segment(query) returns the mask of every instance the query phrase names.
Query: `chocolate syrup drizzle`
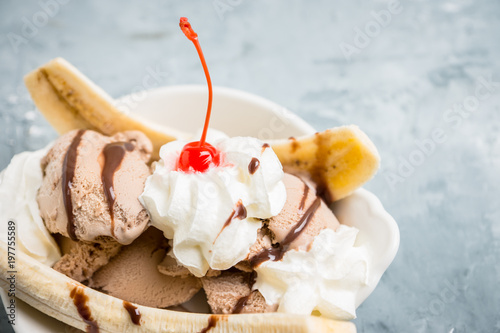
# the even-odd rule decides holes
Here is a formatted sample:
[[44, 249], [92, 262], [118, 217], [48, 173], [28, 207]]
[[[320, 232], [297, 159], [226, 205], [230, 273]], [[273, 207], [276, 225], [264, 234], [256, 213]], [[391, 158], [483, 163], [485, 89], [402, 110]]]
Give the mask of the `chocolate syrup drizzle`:
[[236, 206], [231, 214], [224, 224], [222, 228], [219, 233], [215, 239], [213, 243], [215, 243], [215, 242], [225, 228], [230, 225], [231, 222], [235, 219], [243, 220], [247, 217], [247, 213], [246, 209], [242, 203], [241, 199], [237, 202]]
[[140, 325], [141, 314], [137, 307], [127, 301], [123, 301], [123, 305], [126, 311], [129, 313], [131, 321], [136, 325], [140, 326], [141, 324]]
[[202, 329], [199, 333], [205, 333], [209, 331], [210, 329], [215, 327], [219, 319], [219, 317], [214, 315], [211, 315], [209, 318], [208, 326]]
[[318, 183], [316, 191], [318, 196], [322, 197], [323, 199], [327, 204], [331, 204], [334, 200], [326, 184], [324, 183]]
[[114, 142], [105, 146], [103, 150], [104, 160], [104, 164], [101, 177], [105, 195], [108, 205], [109, 212], [111, 219], [111, 232], [113, 236], [115, 235], [114, 230], [114, 211], [113, 209], [116, 198], [114, 190], [114, 175], [116, 171], [120, 166], [127, 151], [133, 151], [134, 145], [129, 142]]
[[270, 147], [270, 146], [268, 143], [264, 143], [262, 146], [261, 155], [263, 154], [266, 149]]
[[321, 202], [321, 198], [317, 197], [311, 205], [306, 211], [303, 215], [299, 221], [288, 233], [283, 241], [276, 247], [267, 248], [252, 258], [250, 260], [250, 265], [254, 268], [258, 267], [262, 263], [268, 260], [277, 261], [281, 260], [286, 252], [288, 251], [290, 245], [302, 232], [307, 226], [313, 217], [315, 213], [320, 206]]
[[241, 297], [233, 308], [232, 310], [232, 314], [238, 314], [242, 312], [252, 294], [252, 288], [255, 282], [256, 282], [257, 274], [255, 271], [251, 271], [253, 272], [250, 274], [247, 282], [250, 289], [250, 293], [246, 296]]
[[[314, 136], [314, 141], [316, 145], [319, 149], [317, 150], [316, 155], [315, 161], [311, 169], [311, 173], [313, 181], [317, 184], [316, 192], [318, 196], [322, 197], [326, 204], [330, 205], [335, 199], [332, 192], [329, 190], [325, 176], [325, 172], [324, 168], [326, 155], [328, 157], [328, 151], [323, 148], [327, 146], [324, 141], [324, 136], [320, 133], [316, 132]], [[332, 164], [331, 168], [336, 168], [336, 164]]]
[[303, 195], [301, 199], [301, 201], [299, 205], [299, 212], [302, 212], [305, 206], [305, 203], [307, 199], [309, 191], [309, 187], [305, 182], [304, 185]]
[[241, 312], [246, 305], [252, 293], [252, 291], [250, 291], [250, 294], [246, 296], [240, 298], [235, 305], [232, 310], [232, 314], [237, 314], [241, 313]]
[[63, 200], [65, 208], [68, 221], [67, 228], [68, 235], [71, 239], [76, 241], [77, 239], [75, 231], [75, 223], [74, 218], [72, 201], [71, 194], [72, 185], [75, 172], [77, 155], [77, 151], [81, 141], [82, 137], [86, 130], [79, 130], [73, 139], [65, 155], [63, 163], [62, 172], [62, 182]]
[[253, 175], [256, 172], [260, 165], [260, 161], [256, 158], [254, 156], [248, 166], [249, 173]]
[[87, 325], [87, 333], [99, 333], [99, 328], [97, 323], [92, 317], [90, 309], [87, 304], [88, 300], [88, 296], [84, 295], [84, 288], [80, 286], [76, 286], [71, 290], [70, 296], [73, 300], [73, 302], [76, 307], [79, 314], [83, 320]]

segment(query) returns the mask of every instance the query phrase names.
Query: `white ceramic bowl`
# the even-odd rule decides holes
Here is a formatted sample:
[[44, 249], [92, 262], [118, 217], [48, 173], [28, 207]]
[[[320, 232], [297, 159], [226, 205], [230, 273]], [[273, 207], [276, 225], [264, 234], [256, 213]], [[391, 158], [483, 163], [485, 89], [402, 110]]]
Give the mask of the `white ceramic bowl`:
[[[287, 138], [291, 136], [297, 137], [314, 133], [314, 129], [304, 121], [284, 108], [263, 98], [233, 89], [215, 87], [212, 116], [210, 127], [220, 130], [231, 136], [253, 136], [265, 140]], [[367, 190], [359, 189], [349, 197], [334, 203], [331, 207], [341, 223], [359, 228], [357, 245], [365, 247], [371, 255], [369, 259], [369, 284], [358, 293], [357, 303], [358, 306], [366, 299], [376, 286], [380, 278], [396, 255], [399, 244], [399, 232], [396, 222], [384, 209], [378, 198]], [[154, 123], [168, 126], [190, 135], [202, 128], [206, 110], [207, 92], [206, 86], [173, 86], [160, 88], [135, 95], [129, 95], [117, 100], [118, 104], [127, 110]], [[19, 300], [17, 307], [16, 332], [75, 332], [75, 329], [39, 312]], [[2, 290], [2, 299], [5, 305], [6, 295]]]

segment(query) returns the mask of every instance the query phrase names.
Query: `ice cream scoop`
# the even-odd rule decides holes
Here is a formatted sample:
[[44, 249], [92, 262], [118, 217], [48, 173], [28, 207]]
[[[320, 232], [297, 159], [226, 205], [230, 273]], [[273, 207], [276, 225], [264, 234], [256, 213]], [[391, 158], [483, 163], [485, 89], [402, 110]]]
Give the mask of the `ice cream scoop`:
[[[307, 250], [309, 246], [322, 229], [329, 228], [335, 230], [338, 228], [339, 224], [338, 220], [323, 200], [319, 199], [314, 188], [312, 188], [298, 177], [285, 173], [283, 180], [286, 187], [287, 199], [283, 208], [279, 214], [270, 218], [267, 225], [273, 236], [273, 243], [278, 243], [282, 244], [292, 230], [295, 237], [288, 245], [288, 249], [296, 249]], [[312, 212], [309, 220], [305, 219], [306, 213], [316, 205], [318, 206], [313, 214]]]
[[187, 301], [196, 294], [201, 287], [200, 280], [191, 275], [180, 277], [167, 276], [160, 273], [157, 267], [164, 257], [168, 249], [167, 241], [158, 229], [150, 227], [137, 239], [132, 244], [123, 247], [121, 252], [110, 260], [110, 262], [95, 273], [90, 280], [89, 285], [121, 299], [143, 305], [162, 308], [180, 304]]
[[48, 230], [52, 233], [59, 233], [74, 240], [92, 241], [100, 236], [108, 236], [123, 244], [129, 244], [143, 232], [149, 220], [149, 216], [138, 200], [138, 196], [143, 191], [145, 179], [150, 173], [148, 163], [152, 147], [148, 138], [140, 132], [134, 131], [119, 133], [111, 137], [104, 136], [96, 132], [88, 130], [75, 130], [60, 137], [42, 160], [43, 180], [37, 196], [41, 216]]
[[309, 250], [314, 239], [323, 229], [330, 229], [335, 230], [339, 227], [339, 223], [336, 217], [322, 199], [317, 196], [315, 189], [296, 176], [285, 173], [283, 179], [286, 190], [286, 201], [282, 210], [276, 215], [264, 221], [263, 227], [259, 230], [256, 242], [251, 246], [247, 258], [243, 261], [239, 263], [237, 267], [243, 270], [248, 271], [258, 266], [262, 263], [269, 260], [278, 261], [282, 259], [286, 252], [293, 249], [305, 251]]
[[204, 277], [201, 279], [207, 298], [209, 304], [213, 313], [222, 314], [253, 313], [275, 312], [278, 304], [268, 305], [260, 292], [256, 290], [251, 290], [255, 280], [255, 273], [232, 271], [224, 271], [221, 275], [213, 277]]
[[52, 267], [56, 270], [77, 281], [84, 283], [88, 281], [97, 270], [109, 263], [110, 259], [120, 252], [122, 245], [117, 242], [113, 239], [108, 237], [99, 237], [95, 242], [79, 241], [74, 241], [69, 238], [59, 235], [56, 238], [63, 255]]

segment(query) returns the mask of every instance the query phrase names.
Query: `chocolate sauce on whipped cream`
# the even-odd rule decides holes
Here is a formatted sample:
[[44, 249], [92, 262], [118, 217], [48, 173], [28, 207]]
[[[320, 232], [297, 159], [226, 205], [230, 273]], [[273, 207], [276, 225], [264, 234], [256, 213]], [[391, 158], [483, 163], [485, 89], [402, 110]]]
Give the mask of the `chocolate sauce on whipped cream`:
[[300, 235], [307, 226], [320, 206], [321, 202], [321, 198], [317, 197], [311, 205], [306, 211], [298, 222], [288, 233], [283, 241], [276, 247], [267, 248], [255, 256], [250, 259], [250, 263], [253, 268], [257, 267], [264, 262], [270, 260], [274, 261], [278, 261], [282, 259], [284, 255], [288, 250], [291, 243], [300, 236]]
[[237, 202], [236, 206], [231, 214], [224, 224], [221, 230], [217, 236], [214, 241], [215, 244], [215, 242], [225, 228], [230, 225], [231, 222], [235, 219], [244, 220], [247, 216], [247, 211], [243, 204], [241, 199]]
[[123, 305], [126, 311], [129, 313], [131, 321], [136, 325], [140, 326], [141, 324], [140, 325], [141, 314], [137, 307], [127, 301], [123, 301]]
[[81, 141], [82, 137], [86, 130], [79, 130], [73, 139], [65, 155], [63, 163], [62, 172], [62, 183], [63, 199], [67, 217], [68, 221], [67, 227], [67, 231], [69, 236], [72, 240], [77, 240], [75, 230], [75, 226], [72, 201], [71, 194], [72, 185], [75, 172], [77, 155], [77, 151]]
[[236, 218], [241, 220], [246, 218], [247, 217], [247, 213], [246, 209], [242, 203], [241, 198], [237, 203], [235, 208], [230, 218], [226, 222], [225, 226], [227, 226], [230, 222], [232, 220], [236, 219]]
[[271, 146], [267, 143], [264, 143], [262, 146], [261, 154], [263, 154], [266, 149], [270, 147]]
[[114, 211], [113, 209], [116, 198], [114, 190], [114, 175], [120, 166], [127, 151], [134, 151], [134, 145], [129, 142], [114, 142], [105, 146], [103, 150], [104, 160], [104, 164], [101, 177], [111, 219], [111, 232], [114, 236]]
[[249, 173], [252, 175], [256, 172], [260, 165], [260, 161], [256, 158], [254, 156], [251, 160], [251, 161], [248, 166]]
[[99, 333], [99, 328], [97, 323], [92, 317], [90, 309], [87, 304], [88, 300], [88, 296], [84, 294], [84, 287], [80, 286], [75, 286], [70, 293], [70, 296], [73, 300], [74, 305], [75, 305], [80, 316], [87, 325], [87, 333]]

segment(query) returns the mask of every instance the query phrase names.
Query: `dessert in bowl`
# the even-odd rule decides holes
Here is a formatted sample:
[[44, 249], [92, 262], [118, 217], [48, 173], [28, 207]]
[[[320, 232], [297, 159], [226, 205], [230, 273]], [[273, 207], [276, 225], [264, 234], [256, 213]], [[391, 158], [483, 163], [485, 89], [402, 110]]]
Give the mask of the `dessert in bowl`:
[[[352, 324], [340, 320], [353, 318], [355, 309], [373, 289], [395, 254], [399, 238], [396, 225], [373, 195], [363, 190], [353, 191], [371, 177], [378, 166], [376, 150], [363, 133], [354, 127], [343, 127], [315, 134], [307, 124], [272, 103], [250, 95], [225, 89], [215, 90], [214, 113], [224, 115], [213, 120], [211, 127], [237, 135], [238, 129], [263, 140], [230, 138], [217, 132], [202, 134], [222, 156], [205, 170], [190, 170], [191, 162], [183, 169], [180, 156], [188, 145], [184, 140], [194, 128], [182, 128], [200, 108], [184, 104], [207, 99], [200, 87], [165, 88], [148, 92], [144, 101], [134, 106], [128, 105], [130, 113], [149, 117], [149, 121], [116, 113], [113, 102], [64, 61], [56, 60], [27, 76], [27, 84], [37, 105], [60, 132], [65, 133], [50, 149], [37, 153], [42, 165], [38, 175], [39, 189], [27, 191], [26, 202], [36, 196], [40, 212], [31, 227], [31, 231], [48, 238], [45, 258], [36, 251], [36, 243], [23, 240], [28, 234], [20, 234], [21, 249], [17, 264], [18, 296], [53, 317], [80, 329], [108, 331], [173, 331], [177, 332], [236, 331], [326, 331], [333, 328], [348, 332], [354, 329]], [[161, 308], [185, 302], [201, 288], [205, 290], [213, 315], [177, 312]], [[143, 193], [134, 202], [135, 209], [125, 209], [127, 189], [120, 189], [123, 179], [145, 184]], [[4, 174], [10, 178], [23, 177], [22, 171], [36, 166], [35, 159], [18, 157]], [[166, 109], [177, 116], [166, 123], [177, 131], [149, 124], [160, 121]], [[160, 157], [149, 175], [144, 166], [149, 155]], [[109, 167], [107, 150], [120, 157], [114, 167]], [[6, 287], [8, 262], [2, 262], [2, 286]], [[58, 235], [56, 244], [47, 230]], [[105, 170], [113, 170], [107, 180]], [[148, 276], [137, 274], [149, 270]], [[329, 209], [325, 201], [333, 201]], [[97, 227], [88, 227], [89, 220]], [[58, 258], [59, 248], [64, 255]]]

